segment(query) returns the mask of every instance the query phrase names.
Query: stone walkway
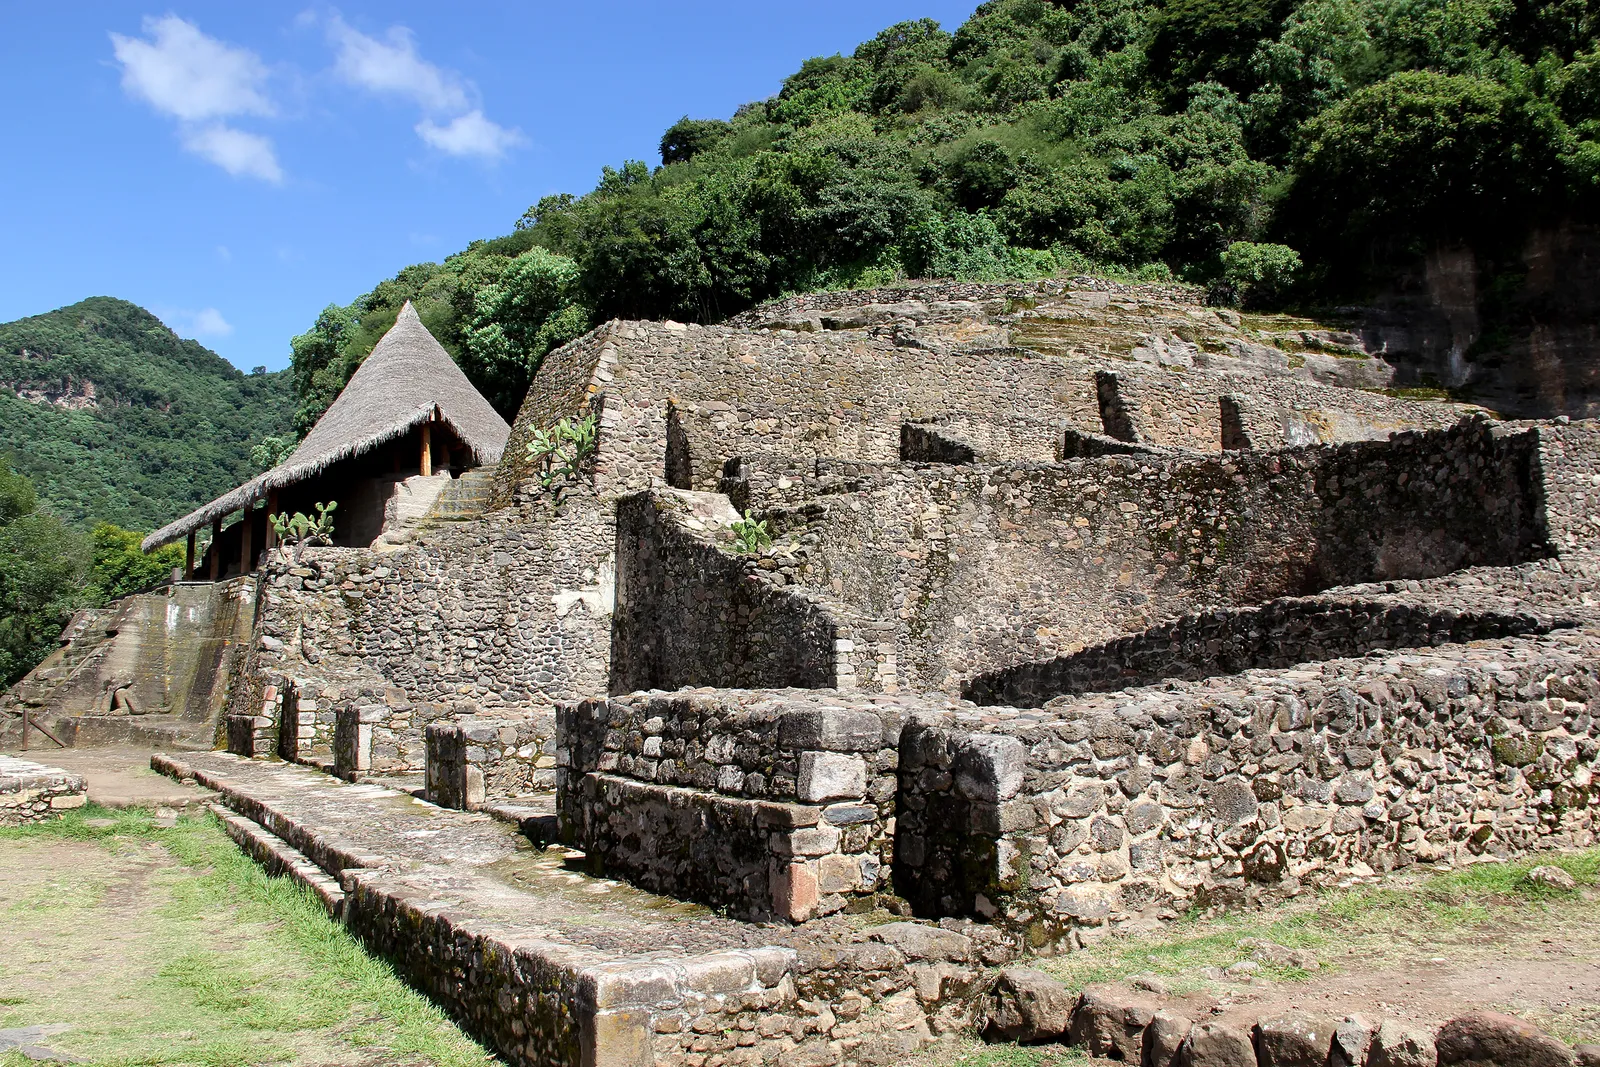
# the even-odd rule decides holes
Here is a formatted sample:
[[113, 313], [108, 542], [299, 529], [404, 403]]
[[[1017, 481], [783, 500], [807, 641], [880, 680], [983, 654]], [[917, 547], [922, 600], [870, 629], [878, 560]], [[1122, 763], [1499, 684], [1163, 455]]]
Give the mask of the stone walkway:
[[[893, 1058], [970, 1024], [967, 1003], [981, 965], [975, 940], [953, 930], [894, 920], [884, 913], [836, 917], [799, 928], [740, 922], [575, 869], [577, 854], [560, 847], [539, 848], [507, 823], [486, 814], [444, 809], [382, 785], [343, 782], [310, 767], [212, 752], [152, 757], [152, 766], [175, 778], [192, 778], [218, 793], [231, 836], [269, 869], [287, 873], [311, 887], [358, 937], [511, 1063], [626, 1067], [759, 1064], [767, 1054], [798, 1053], [819, 1066], [841, 1062], [860, 1045], [862, 1063]], [[337, 889], [319, 871], [339, 879]]]
[[22, 757], [47, 763], [86, 779], [89, 801], [113, 808], [138, 807], [184, 807], [201, 805], [215, 798], [210, 790], [177, 782], [152, 770], [150, 764], [151, 750], [148, 746], [122, 745], [105, 747], [41, 748], [36, 744]]

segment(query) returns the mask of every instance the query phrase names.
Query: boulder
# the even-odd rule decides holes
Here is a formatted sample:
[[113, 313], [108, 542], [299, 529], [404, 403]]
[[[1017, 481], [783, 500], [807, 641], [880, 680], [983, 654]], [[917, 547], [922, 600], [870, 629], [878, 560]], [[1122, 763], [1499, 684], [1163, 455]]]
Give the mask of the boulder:
[[1584, 1043], [1574, 1047], [1573, 1051], [1579, 1067], [1600, 1067], [1600, 1044], [1590, 1043]]
[[1184, 1044], [1193, 1024], [1187, 1017], [1170, 1012], [1160, 1011], [1155, 1014], [1144, 1035], [1144, 1064], [1148, 1067], [1178, 1067]]
[[1329, 1067], [1363, 1067], [1373, 1038], [1373, 1026], [1367, 1019], [1359, 1015], [1349, 1015], [1335, 1025], [1329, 1059]]
[[1469, 1013], [1446, 1022], [1435, 1038], [1439, 1067], [1460, 1063], [1491, 1063], [1499, 1067], [1575, 1067], [1575, 1055], [1564, 1043], [1518, 1018], [1498, 1013], [1485, 1011]]
[[1540, 865], [1532, 868], [1526, 872], [1525, 878], [1529, 884], [1542, 889], [1560, 891], [1570, 891], [1576, 888], [1576, 881], [1571, 874], [1559, 867], [1552, 865]]
[[1115, 1059], [1136, 1064], [1142, 1062], [1143, 1033], [1154, 1017], [1156, 1008], [1152, 1002], [1118, 991], [1099, 989], [1091, 989], [1084, 992], [1073, 1014], [1070, 1029], [1070, 1043], [1084, 1048], [1092, 1056]]
[[1289, 1012], [1259, 1020], [1255, 1029], [1256, 1060], [1261, 1067], [1325, 1067], [1329, 1059], [1334, 1027], [1332, 1019], [1313, 1016], [1300, 1012]]
[[1437, 1054], [1432, 1036], [1426, 1030], [1408, 1029], [1394, 1020], [1384, 1020], [1373, 1037], [1367, 1056], [1367, 1067], [1437, 1067]]
[[1223, 1024], [1203, 1023], [1193, 1026], [1179, 1055], [1179, 1067], [1256, 1067], [1256, 1057], [1250, 1034]]
[[1079, 997], [1060, 982], [1041, 971], [1024, 967], [1008, 967], [1001, 971], [992, 994], [984, 1035], [987, 1040], [1018, 1042], [1026, 1044], [1059, 1041], [1064, 1037], [1072, 1021]]

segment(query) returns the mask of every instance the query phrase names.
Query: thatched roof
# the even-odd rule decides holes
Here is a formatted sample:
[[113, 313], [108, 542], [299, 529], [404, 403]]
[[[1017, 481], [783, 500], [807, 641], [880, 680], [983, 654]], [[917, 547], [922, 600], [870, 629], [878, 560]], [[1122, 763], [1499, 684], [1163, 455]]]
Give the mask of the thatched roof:
[[479, 466], [499, 461], [511, 429], [478, 391], [420, 320], [408, 300], [397, 319], [293, 454], [279, 465], [148, 536], [141, 545], [146, 552], [176, 540], [279, 489], [298, 483], [339, 461], [359, 456], [407, 433], [432, 416], [450, 427], [468, 448]]

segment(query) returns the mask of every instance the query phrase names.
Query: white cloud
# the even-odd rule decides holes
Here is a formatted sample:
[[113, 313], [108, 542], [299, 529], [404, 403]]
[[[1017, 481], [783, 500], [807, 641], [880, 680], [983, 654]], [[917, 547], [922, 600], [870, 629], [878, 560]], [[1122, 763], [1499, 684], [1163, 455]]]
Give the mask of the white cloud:
[[111, 33], [114, 53], [123, 70], [122, 85], [126, 92], [181, 120], [191, 122], [243, 114], [271, 115], [273, 108], [263, 89], [269, 72], [258, 56], [249, 50], [233, 47], [201, 32], [197, 26], [172, 14], [161, 18], [145, 18], [142, 27], [151, 40]]
[[272, 141], [264, 136], [243, 131], [218, 123], [207, 126], [184, 129], [181, 141], [186, 149], [216, 164], [232, 175], [253, 177], [275, 183], [283, 181], [283, 172], [277, 159]]
[[423, 141], [432, 147], [454, 156], [476, 156], [487, 159], [496, 159], [508, 149], [524, 142], [519, 132], [502, 127], [486, 118], [480, 110], [475, 109], [441, 126], [426, 118], [414, 128]]
[[520, 132], [500, 125], [487, 118], [476, 102], [476, 90], [459, 74], [421, 58], [413, 32], [402, 26], [391, 27], [381, 39], [359, 32], [335, 13], [327, 22], [329, 39], [337, 50], [335, 70], [346, 82], [375, 93], [409, 100], [420, 108], [424, 116], [413, 128], [425, 144], [448, 155], [492, 160], [501, 157], [508, 149], [526, 142]]
[[158, 313], [163, 321], [176, 333], [182, 336], [198, 339], [204, 337], [224, 337], [234, 333], [234, 327], [228, 323], [220, 311], [213, 307], [207, 307], [198, 311], [166, 309]]
[[347, 82], [377, 93], [400, 96], [413, 101], [429, 113], [450, 114], [462, 112], [471, 106], [467, 85], [455, 72], [445, 70], [421, 58], [417, 51], [414, 36], [406, 27], [393, 27], [386, 33], [387, 41], [382, 41], [364, 34], [350, 26], [336, 13], [329, 22], [329, 38], [337, 47], [336, 70]]
[[272, 115], [275, 109], [266, 92], [269, 69], [254, 52], [233, 46], [203, 33], [196, 25], [172, 14], [159, 18], [145, 17], [142, 27], [146, 37], [138, 38], [111, 33], [114, 54], [122, 69], [122, 86], [126, 93], [179, 120], [182, 147], [233, 174], [279, 183], [284, 176], [270, 137], [243, 131], [218, 120], [241, 115]]

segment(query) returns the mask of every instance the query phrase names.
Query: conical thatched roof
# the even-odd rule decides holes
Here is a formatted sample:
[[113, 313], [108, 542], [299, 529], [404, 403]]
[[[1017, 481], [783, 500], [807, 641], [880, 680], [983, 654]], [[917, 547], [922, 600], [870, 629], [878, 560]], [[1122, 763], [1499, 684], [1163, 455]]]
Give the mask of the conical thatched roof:
[[299, 446], [286, 461], [147, 537], [142, 546], [145, 552], [176, 540], [222, 516], [242, 508], [270, 492], [301, 481], [344, 459], [355, 457], [403, 435], [432, 416], [449, 426], [468, 448], [479, 466], [499, 461], [511, 428], [475, 388], [421, 321], [408, 300], [394, 323]]

